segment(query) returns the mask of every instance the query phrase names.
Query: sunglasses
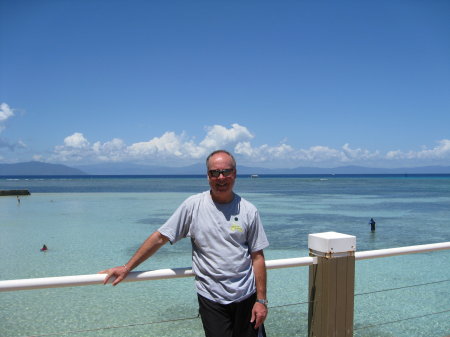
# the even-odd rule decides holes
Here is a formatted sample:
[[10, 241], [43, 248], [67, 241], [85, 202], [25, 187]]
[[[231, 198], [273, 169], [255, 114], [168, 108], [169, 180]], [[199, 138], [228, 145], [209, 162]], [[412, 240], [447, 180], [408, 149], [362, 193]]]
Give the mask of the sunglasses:
[[232, 167], [231, 169], [227, 169], [219, 170], [218, 169], [214, 170], [209, 170], [209, 174], [211, 177], [218, 178], [221, 174], [225, 177], [227, 177], [231, 175], [234, 171], [234, 170]]

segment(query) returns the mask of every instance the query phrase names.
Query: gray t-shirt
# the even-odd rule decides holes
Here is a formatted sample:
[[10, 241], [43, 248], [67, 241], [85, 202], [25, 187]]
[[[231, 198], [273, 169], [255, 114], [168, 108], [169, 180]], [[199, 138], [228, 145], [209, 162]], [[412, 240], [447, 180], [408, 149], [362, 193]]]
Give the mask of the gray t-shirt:
[[200, 295], [218, 303], [227, 304], [244, 300], [255, 292], [255, 283], [250, 253], [262, 250], [269, 245], [256, 207], [236, 194], [232, 202], [225, 204], [214, 203], [210, 195], [210, 191], [206, 191], [192, 196], [185, 200], [168, 220], [158, 231], [173, 243], [185, 237], [191, 237], [193, 270], [196, 276], [196, 285], [197, 291]]

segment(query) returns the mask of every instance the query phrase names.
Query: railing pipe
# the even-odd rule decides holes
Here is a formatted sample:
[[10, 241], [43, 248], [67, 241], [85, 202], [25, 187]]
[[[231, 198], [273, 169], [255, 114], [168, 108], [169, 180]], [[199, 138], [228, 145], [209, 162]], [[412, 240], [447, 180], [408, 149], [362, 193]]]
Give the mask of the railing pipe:
[[[81, 286], [98, 284], [102, 284], [106, 274], [90, 274], [83, 275], [41, 278], [10, 280], [6, 280], [0, 281], [0, 292], [38, 289], [62, 287]], [[417, 253], [438, 250], [450, 249], [450, 242], [440, 243], [378, 250], [359, 252], [354, 253], [356, 260], [384, 257], [413, 253]], [[123, 282], [128, 282], [150, 280], [154, 280], [174, 278], [191, 277], [193, 273], [190, 267], [184, 268], [165, 269], [150, 271], [137, 271], [131, 272]], [[273, 269], [294, 267], [307, 266], [317, 263], [317, 258], [313, 257], [294, 258], [273, 260], [266, 261], [267, 269]]]
[[[65, 287], [80, 286], [102, 284], [107, 274], [90, 274], [88, 275], [82, 275], [27, 279], [14, 280], [0, 281], [0, 292], [5, 291], [27, 290], [48, 288]], [[130, 272], [128, 276], [121, 282], [127, 282], [178, 278], [194, 276], [191, 268], [175, 268], [173, 269], [163, 269], [151, 271], [136, 271]]]
[[387, 257], [401, 255], [416, 253], [420, 253], [433, 251], [450, 249], [450, 242], [443, 242], [441, 243], [428, 244], [422, 245], [410, 246], [394, 248], [376, 250], [357, 252], [356, 251], [355, 256], [356, 260], [361, 260], [375, 258]]
[[313, 257], [303, 257], [299, 258], [290, 258], [284, 259], [270, 260], [266, 261], [266, 268], [269, 269], [275, 269], [286, 268], [295, 267], [308, 266], [317, 263], [317, 259]]
[[[87, 275], [81, 275], [56, 277], [25, 279], [0, 281], [0, 292], [10, 291], [40, 289], [61, 287], [84, 286], [89, 285], [102, 284], [106, 275], [104, 274], [91, 274]], [[169, 279], [176, 278], [190, 277], [194, 275], [190, 267], [185, 268], [163, 269], [151, 271], [138, 271], [130, 272], [128, 276], [121, 282], [129, 282], [149, 280]], [[307, 266], [313, 264], [315, 258], [309, 257], [304, 257], [300, 258], [296, 258], [273, 260], [266, 261], [266, 265], [268, 269], [286, 268], [291, 267]]]

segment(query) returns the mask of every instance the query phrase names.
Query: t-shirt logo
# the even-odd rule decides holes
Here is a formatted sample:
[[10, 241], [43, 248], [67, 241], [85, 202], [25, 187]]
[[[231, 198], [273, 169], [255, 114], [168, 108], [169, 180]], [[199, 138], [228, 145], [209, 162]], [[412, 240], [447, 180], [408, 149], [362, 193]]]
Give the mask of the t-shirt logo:
[[234, 217], [234, 221], [231, 224], [231, 231], [236, 232], [236, 231], [239, 232], [243, 232], [243, 231], [242, 227], [238, 224], [238, 219], [239, 221], [238, 217]]

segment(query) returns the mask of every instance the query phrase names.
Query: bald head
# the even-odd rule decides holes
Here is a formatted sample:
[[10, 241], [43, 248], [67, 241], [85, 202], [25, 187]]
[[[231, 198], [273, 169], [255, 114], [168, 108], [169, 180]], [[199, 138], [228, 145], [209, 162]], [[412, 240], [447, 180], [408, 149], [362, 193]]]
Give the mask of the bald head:
[[208, 155], [208, 156], [206, 160], [206, 166], [208, 171], [210, 167], [209, 163], [211, 158], [215, 155], [221, 153], [228, 155], [231, 159], [232, 164], [232, 168], [236, 169], [236, 161], [233, 155], [229, 152], [225, 150], [217, 150]]

